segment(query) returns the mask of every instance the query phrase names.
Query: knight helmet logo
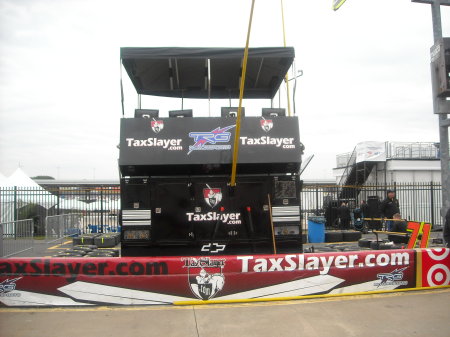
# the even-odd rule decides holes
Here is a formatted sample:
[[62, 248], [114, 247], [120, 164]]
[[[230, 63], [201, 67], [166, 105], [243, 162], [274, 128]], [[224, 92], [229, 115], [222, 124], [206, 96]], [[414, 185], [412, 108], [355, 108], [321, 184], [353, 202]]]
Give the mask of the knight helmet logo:
[[270, 131], [273, 127], [273, 121], [269, 119], [269, 120], [264, 119], [264, 116], [260, 121], [261, 128], [266, 132]]
[[223, 268], [225, 264], [225, 259], [212, 259], [208, 257], [203, 257], [201, 258], [190, 258], [185, 260], [185, 265], [188, 269], [188, 279], [190, 288], [193, 294], [199, 299], [206, 301], [212, 298], [223, 289], [225, 282], [225, 277], [223, 273]]
[[160, 132], [164, 127], [164, 122], [161, 120], [157, 120], [153, 119], [151, 122], [151, 127], [152, 129], [156, 134]]
[[222, 198], [222, 193], [220, 188], [211, 188], [207, 183], [207, 188], [203, 188], [203, 195], [206, 203], [212, 208], [216, 206], [221, 202]]

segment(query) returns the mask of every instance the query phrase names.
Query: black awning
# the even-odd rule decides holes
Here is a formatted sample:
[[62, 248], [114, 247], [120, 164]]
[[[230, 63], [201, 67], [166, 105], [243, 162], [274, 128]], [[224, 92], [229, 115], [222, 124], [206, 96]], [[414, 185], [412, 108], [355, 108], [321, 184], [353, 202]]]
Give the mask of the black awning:
[[[130, 78], [139, 94], [172, 97], [197, 98], [208, 98], [208, 59], [211, 82], [210, 98], [238, 98], [242, 61], [244, 53], [244, 48], [129, 48], [121, 48], [121, 56], [122, 62]], [[273, 98], [293, 61], [295, 53], [293, 47], [271, 47], [269, 48], [250, 48], [249, 53], [244, 94], [244, 98]]]

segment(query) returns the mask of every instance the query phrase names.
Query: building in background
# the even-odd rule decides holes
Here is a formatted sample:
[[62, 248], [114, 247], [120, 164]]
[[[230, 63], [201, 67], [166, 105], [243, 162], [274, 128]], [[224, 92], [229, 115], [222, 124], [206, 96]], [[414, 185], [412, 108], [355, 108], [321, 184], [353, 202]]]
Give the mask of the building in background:
[[426, 182], [441, 183], [439, 143], [395, 142], [368, 142], [370, 141], [357, 144], [352, 152], [337, 155], [336, 160], [337, 166], [333, 169], [333, 173], [336, 178], [336, 183], [341, 186], [349, 186], [371, 184], [380, 184], [387, 185], [397, 183], [417, 183]]

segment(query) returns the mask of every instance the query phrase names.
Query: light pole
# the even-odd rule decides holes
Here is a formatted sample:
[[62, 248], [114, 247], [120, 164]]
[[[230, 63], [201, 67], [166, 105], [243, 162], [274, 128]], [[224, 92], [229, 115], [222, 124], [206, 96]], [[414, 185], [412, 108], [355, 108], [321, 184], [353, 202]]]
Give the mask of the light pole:
[[[450, 102], [444, 97], [438, 97], [437, 93], [437, 89], [435, 85], [433, 85], [433, 112], [439, 116], [440, 157], [441, 161], [442, 198], [443, 212], [442, 216], [444, 216], [446, 211], [450, 206], [450, 172], [449, 149], [449, 142], [448, 129], [450, 125], [450, 119], [446, 118], [450, 111]], [[443, 37], [442, 32], [441, 16], [440, 7], [441, 5], [450, 6], [450, 0], [412, 0], [412, 2], [430, 4], [432, 12], [433, 33], [435, 46]], [[447, 72], [446, 77], [450, 76]]]

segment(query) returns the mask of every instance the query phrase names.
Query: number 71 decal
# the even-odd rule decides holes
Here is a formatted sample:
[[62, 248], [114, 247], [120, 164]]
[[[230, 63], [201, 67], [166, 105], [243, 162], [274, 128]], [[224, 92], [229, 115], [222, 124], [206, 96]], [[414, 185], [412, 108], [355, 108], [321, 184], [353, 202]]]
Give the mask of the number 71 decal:
[[419, 235], [422, 234], [421, 242], [420, 244], [420, 248], [427, 248], [428, 246], [429, 237], [431, 229], [431, 224], [429, 224], [424, 222], [418, 223], [420, 222], [408, 222], [407, 231], [411, 232], [411, 236], [409, 240], [407, 248], [410, 249], [414, 248], [416, 246]]

